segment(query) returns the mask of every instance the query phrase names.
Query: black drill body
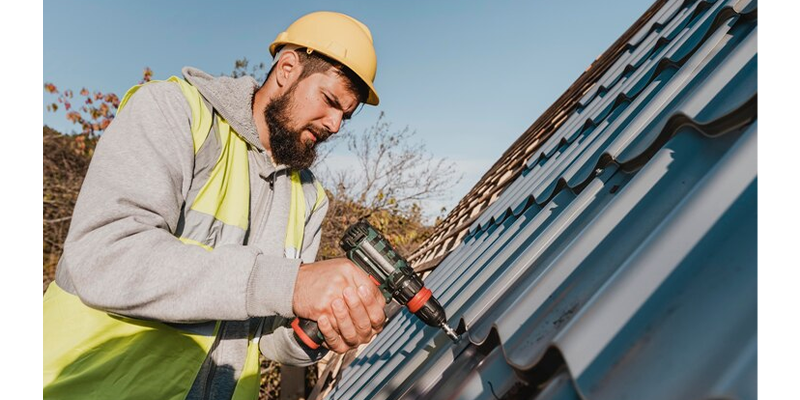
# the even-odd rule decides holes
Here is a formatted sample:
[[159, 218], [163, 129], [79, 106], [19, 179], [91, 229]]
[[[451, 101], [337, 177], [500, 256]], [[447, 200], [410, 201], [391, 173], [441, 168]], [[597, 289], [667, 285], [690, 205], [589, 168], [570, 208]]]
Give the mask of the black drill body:
[[[444, 309], [401, 255], [397, 253], [380, 233], [365, 220], [361, 220], [348, 228], [339, 244], [350, 260], [368, 274], [373, 282], [378, 285], [387, 303], [393, 299], [400, 304], [408, 307], [410, 311], [428, 325], [443, 329], [454, 341], [458, 338], [449, 327]], [[314, 320], [296, 319], [293, 325], [297, 338], [310, 347], [315, 348], [308, 339], [312, 340], [317, 346], [325, 341]]]

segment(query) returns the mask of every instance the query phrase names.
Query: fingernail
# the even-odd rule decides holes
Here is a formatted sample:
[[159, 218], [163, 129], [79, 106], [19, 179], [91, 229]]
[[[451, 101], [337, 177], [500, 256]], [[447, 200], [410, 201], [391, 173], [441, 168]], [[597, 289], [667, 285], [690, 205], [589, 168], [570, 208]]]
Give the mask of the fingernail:
[[318, 325], [321, 324], [328, 324], [328, 320], [326, 316], [324, 315], [323, 315], [319, 317], [318, 322], [317, 320]]
[[369, 292], [366, 287], [365, 285], [360, 285], [358, 288], [358, 290], [362, 297], [367, 298], [369, 297]]
[[354, 289], [351, 287], [346, 287], [343, 292], [345, 296], [351, 299], [354, 299], [356, 294], [355, 293]]

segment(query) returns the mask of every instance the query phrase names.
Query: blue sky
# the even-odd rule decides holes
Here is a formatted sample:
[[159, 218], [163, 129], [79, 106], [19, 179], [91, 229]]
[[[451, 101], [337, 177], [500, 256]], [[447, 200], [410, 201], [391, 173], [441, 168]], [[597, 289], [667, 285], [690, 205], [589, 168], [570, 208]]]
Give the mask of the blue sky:
[[[212, 74], [230, 73], [235, 60], [245, 57], [254, 62], [271, 61], [267, 48], [276, 35], [298, 17], [315, 10], [331, 10], [349, 14], [368, 25], [374, 37], [379, 63], [375, 86], [382, 100], [378, 107], [364, 107], [347, 126], [359, 132], [373, 123], [382, 110], [397, 129], [408, 125], [435, 157], [445, 157], [455, 162], [465, 178], [446, 197], [425, 205], [431, 210], [452, 209], [483, 174], [559, 95], [653, 3], [649, 0], [587, 1], [538, 1], [475, 1], [428, 1], [385, 2], [327, 1], [279, 2], [267, 1], [119, 2], [97, 1], [45, 1], [43, 16], [43, 81], [78, 92], [82, 87], [121, 95], [140, 80], [144, 66], [154, 69], [154, 80], [180, 74], [182, 66], [192, 65]], [[44, 111], [44, 105], [55, 99], [45, 93], [43, 105], [44, 123], [67, 133], [76, 128], [65, 121], [63, 111], [55, 114]], [[338, 149], [330, 160], [344, 163], [347, 155]]]

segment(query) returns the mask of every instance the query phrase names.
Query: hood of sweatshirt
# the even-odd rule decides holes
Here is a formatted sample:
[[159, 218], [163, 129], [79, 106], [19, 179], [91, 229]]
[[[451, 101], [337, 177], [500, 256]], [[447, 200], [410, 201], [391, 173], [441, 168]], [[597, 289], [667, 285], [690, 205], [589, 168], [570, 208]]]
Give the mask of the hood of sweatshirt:
[[219, 114], [230, 124], [233, 129], [249, 143], [262, 152], [266, 151], [259, 138], [253, 117], [252, 103], [254, 94], [259, 85], [252, 77], [248, 76], [233, 78], [224, 76], [216, 77], [192, 67], [183, 67], [182, 73], [186, 80], [199, 90], [202, 95], [208, 100]]

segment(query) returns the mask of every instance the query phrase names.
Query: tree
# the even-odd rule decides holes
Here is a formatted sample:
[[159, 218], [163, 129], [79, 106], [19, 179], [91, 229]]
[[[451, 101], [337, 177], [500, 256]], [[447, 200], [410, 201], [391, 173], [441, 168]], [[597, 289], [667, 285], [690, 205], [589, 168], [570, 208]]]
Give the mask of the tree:
[[436, 160], [421, 141], [415, 140], [415, 133], [407, 126], [401, 129], [393, 129], [392, 124], [385, 119], [385, 114], [381, 111], [375, 123], [359, 134], [349, 131], [341, 133], [334, 144], [345, 142], [348, 151], [355, 157], [357, 168], [328, 169], [323, 171], [321, 178], [331, 190], [329, 212], [324, 222], [320, 256], [326, 258], [342, 256], [342, 252], [338, 248], [338, 242], [347, 227], [361, 218], [366, 218], [384, 234], [402, 255], [407, 255], [431, 233], [431, 226], [425, 223], [424, 211], [421, 205], [424, 201], [440, 198], [455, 186], [462, 178], [456, 174], [455, 164], [445, 159]]
[[[71, 88], [60, 92], [55, 84], [46, 81], [43, 88], [47, 93], [56, 96], [56, 101], [46, 106], [47, 112], [58, 112], [60, 108], [59, 104], [63, 105], [66, 119], [74, 124], [81, 125], [81, 133], [91, 136], [99, 135], [105, 130], [114, 118], [120, 103], [119, 97], [113, 93], [103, 93], [99, 91], [91, 92], [84, 87], [78, 93], [82, 98], [79, 104], [83, 104], [78, 108], [74, 108], [71, 102], [78, 99]], [[143, 79], [138, 83], [142, 84], [150, 81], [153, 73], [148, 66], [143, 71]]]
[[339, 170], [335, 177], [336, 195], [349, 197], [366, 206], [371, 210], [387, 209], [400, 213], [408, 213], [422, 201], [439, 198], [459, 183], [460, 177], [454, 178], [456, 174], [455, 164], [445, 159], [436, 160], [427, 150], [423, 142], [415, 140], [416, 132], [407, 127], [393, 131], [391, 123], [385, 120], [385, 115], [382, 111], [374, 124], [359, 135], [348, 132], [344, 133], [342, 139], [346, 140], [348, 150], [356, 157], [360, 168], [357, 172], [346, 170]]
[[[231, 72], [230, 77], [237, 78], [245, 76], [251, 76], [260, 84], [264, 82], [268, 73], [269, 72], [265, 63], [263, 62], [251, 65], [248, 59], [246, 57], [236, 60], [234, 64], [234, 70]], [[250, 66], [250, 70], [248, 72], [248, 66]]]
[[63, 246], [70, 225], [72, 213], [81, 186], [97, 141], [97, 139], [86, 134], [82, 134], [67, 136], [59, 133], [44, 125], [43, 133], [43, 293], [54, 278], [56, 265], [63, 251]]

